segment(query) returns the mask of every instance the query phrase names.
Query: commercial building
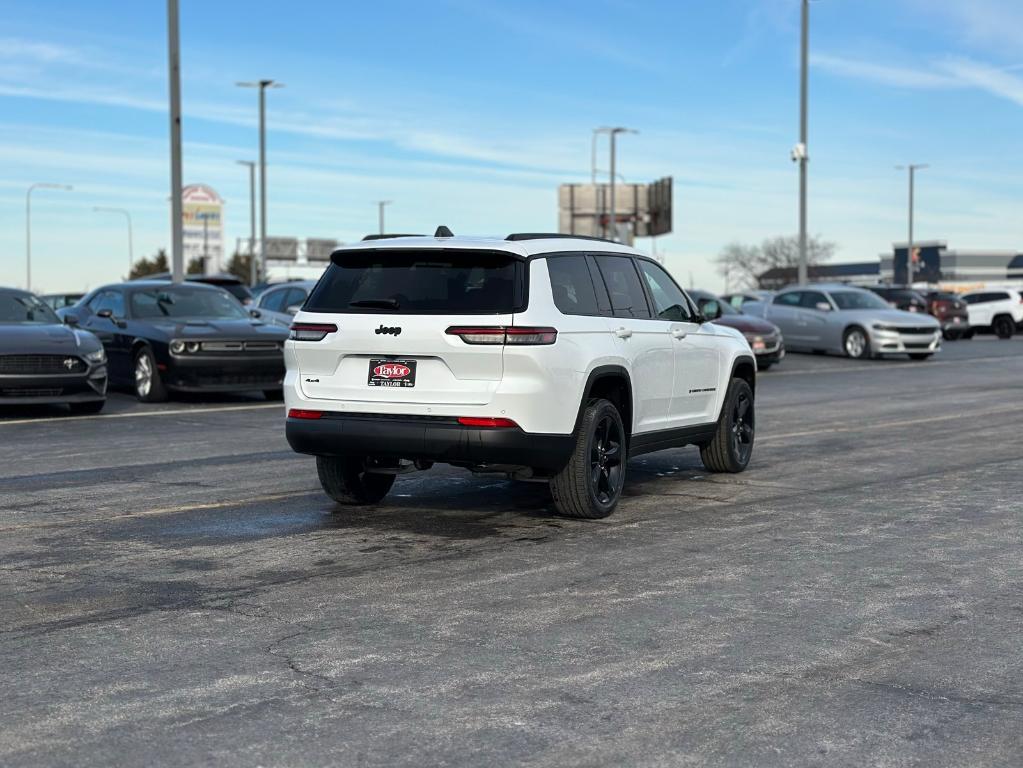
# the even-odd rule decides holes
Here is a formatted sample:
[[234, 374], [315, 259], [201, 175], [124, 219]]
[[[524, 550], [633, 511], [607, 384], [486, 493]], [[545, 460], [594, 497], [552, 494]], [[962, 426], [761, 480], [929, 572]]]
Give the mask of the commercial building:
[[[1023, 285], [1023, 253], [1015, 251], [989, 250], [950, 250], [946, 241], [914, 242], [913, 284], [940, 285], [951, 289], [964, 290], [991, 285]], [[808, 279], [819, 282], [836, 282], [853, 284], [876, 283], [906, 284], [906, 259], [908, 247], [906, 243], [895, 243], [891, 254], [882, 254], [876, 261], [810, 266]], [[797, 282], [797, 271], [795, 267], [769, 269], [758, 277], [761, 289], [775, 290]]]

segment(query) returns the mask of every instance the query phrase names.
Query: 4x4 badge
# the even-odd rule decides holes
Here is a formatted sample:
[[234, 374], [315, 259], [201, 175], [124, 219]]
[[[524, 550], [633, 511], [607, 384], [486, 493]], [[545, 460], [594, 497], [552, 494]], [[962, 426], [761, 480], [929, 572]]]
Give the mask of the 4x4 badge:
[[402, 330], [400, 327], [387, 327], [380, 325], [374, 332], [379, 335], [384, 334], [394, 335], [396, 336], [401, 334]]

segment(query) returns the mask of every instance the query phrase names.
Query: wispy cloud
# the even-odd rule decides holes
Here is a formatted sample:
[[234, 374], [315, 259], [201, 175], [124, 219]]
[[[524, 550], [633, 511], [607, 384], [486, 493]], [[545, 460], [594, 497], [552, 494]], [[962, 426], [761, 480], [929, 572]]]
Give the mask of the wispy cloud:
[[986, 54], [1002, 52], [1012, 55], [1023, 53], [1023, 4], [1018, 0], [942, 0], [938, 2], [931, 0], [906, 0], [911, 8], [930, 17], [939, 17], [949, 21], [952, 34], [973, 46], [983, 47]]
[[923, 89], [942, 89], [962, 87], [963, 83], [953, 75], [921, 69], [842, 57], [820, 53], [811, 55], [811, 63], [815, 68], [845, 77], [869, 81], [888, 86]]
[[33, 61], [43, 63], [79, 63], [81, 58], [75, 49], [58, 44], [14, 38], [0, 38], [0, 60]]
[[812, 57], [812, 63], [816, 68], [839, 76], [871, 82], [892, 87], [929, 90], [954, 89], [976, 89], [1023, 106], [1023, 78], [1013, 73], [1017, 68], [1002, 68], [964, 57], [946, 58], [933, 61], [925, 68], [915, 68], [854, 59], [824, 54], [817, 54]]

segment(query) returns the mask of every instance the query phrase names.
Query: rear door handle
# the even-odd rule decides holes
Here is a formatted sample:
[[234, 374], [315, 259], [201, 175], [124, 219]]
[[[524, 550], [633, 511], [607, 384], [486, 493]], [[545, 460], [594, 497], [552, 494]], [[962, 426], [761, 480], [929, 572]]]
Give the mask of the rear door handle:
[[631, 337], [633, 334], [632, 330], [624, 327], [620, 327], [614, 331], [615, 335], [619, 338], [623, 338], [623, 339]]
[[686, 338], [688, 334], [686, 330], [682, 328], [678, 328], [676, 329], [672, 329], [671, 332], [672, 338], [680, 340]]

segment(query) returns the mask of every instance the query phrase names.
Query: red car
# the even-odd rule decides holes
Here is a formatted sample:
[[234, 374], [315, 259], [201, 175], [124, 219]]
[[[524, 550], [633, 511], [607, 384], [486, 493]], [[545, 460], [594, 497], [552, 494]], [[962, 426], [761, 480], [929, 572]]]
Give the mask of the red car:
[[780, 329], [772, 323], [760, 318], [744, 314], [720, 297], [708, 292], [699, 290], [692, 290], [688, 293], [703, 314], [712, 322], [739, 330], [748, 341], [756, 359], [758, 370], [765, 371], [785, 357], [784, 341]]
[[974, 333], [969, 324], [969, 317], [966, 303], [957, 294], [941, 291], [928, 291], [923, 294], [926, 301], [926, 311], [937, 319], [941, 324], [944, 338], [951, 341], [961, 338], [972, 338]]

